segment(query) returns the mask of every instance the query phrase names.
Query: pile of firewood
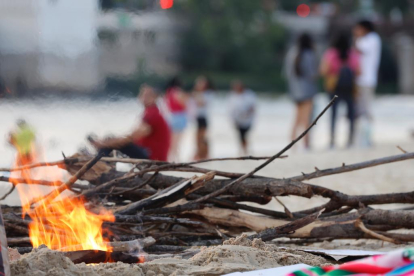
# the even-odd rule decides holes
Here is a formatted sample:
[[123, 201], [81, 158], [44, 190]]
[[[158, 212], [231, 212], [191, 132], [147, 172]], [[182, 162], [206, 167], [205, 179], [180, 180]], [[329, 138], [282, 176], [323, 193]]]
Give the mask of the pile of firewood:
[[[71, 190], [74, 197], [83, 198], [88, 209], [93, 212], [102, 207], [112, 211], [115, 217], [115, 222], [107, 222], [102, 226], [111, 233], [115, 259], [136, 263], [136, 259], [128, 259], [125, 255], [115, 256], [132, 242], [138, 240], [145, 251], [151, 254], [192, 254], [191, 247], [223, 244], [225, 240], [247, 232], [256, 232], [248, 237], [252, 239], [259, 238], [266, 242], [279, 238], [290, 238], [295, 242], [306, 243], [337, 239], [377, 239], [395, 243], [414, 242], [414, 235], [389, 232], [398, 229], [414, 229], [414, 212], [409, 209], [388, 210], [374, 209], [369, 206], [394, 203], [407, 204], [414, 204], [414, 192], [357, 196], [349, 195], [327, 188], [306, 183], [307, 180], [348, 172], [399, 161], [414, 159], [414, 153], [407, 153], [340, 167], [321, 170], [317, 168], [312, 172], [289, 178], [281, 179], [257, 176], [258, 171], [277, 158], [285, 158], [283, 154], [305, 135], [329, 107], [329, 105], [303, 134], [274, 156], [270, 157], [248, 157], [213, 159], [187, 163], [172, 163], [122, 158], [103, 157], [103, 153], [99, 153], [94, 158], [78, 155], [53, 163], [41, 163], [13, 169], [0, 169], [0, 171], [13, 171], [45, 166], [57, 166], [68, 171], [73, 176], [49, 194], [33, 200], [34, 205], [41, 201], [45, 203], [52, 202], [62, 191]], [[20, 252], [31, 251], [27, 227], [30, 219], [22, 219], [20, 208], [3, 207], [5, 226], [8, 238], [9, 246], [18, 248]], [[329, 199], [327, 203], [314, 208], [292, 213], [286, 205], [284, 213], [255, 205], [267, 205], [272, 199], [291, 195], [307, 198], [318, 196]], [[265, 160], [263, 164], [250, 172], [242, 174], [199, 168], [197, 164], [214, 161], [219, 162], [225, 160]], [[133, 169], [126, 173], [117, 171], [114, 165], [118, 162], [133, 164]], [[197, 175], [190, 178], [171, 176], [164, 173], [172, 171], [196, 173]], [[85, 261], [85, 251], [80, 255], [74, 250], [69, 253], [75, 261]], [[30, 180], [31, 184], [54, 186], [57, 183], [41, 180]], [[7, 181], [13, 183], [27, 183], [25, 179], [11, 179], [7, 177], [0, 177], [0, 181]], [[89, 256], [91, 263], [104, 257], [96, 253]], [[80, 184], [77, 180], [86, 180], [89, 184]]]

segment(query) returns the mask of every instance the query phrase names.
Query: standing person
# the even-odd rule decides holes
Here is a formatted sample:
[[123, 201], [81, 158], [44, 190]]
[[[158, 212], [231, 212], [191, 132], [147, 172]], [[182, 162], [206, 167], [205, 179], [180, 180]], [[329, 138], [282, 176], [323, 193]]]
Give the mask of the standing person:
[[357, 115], [366, 122], [365, 139], [365, 144], [368, 146], [372, 145], [371, 131], [370, 131], [373, 120], [372, 105], [375, 95], [375, 91], [377, 84], [381, 53], [381, 40], [379, 36], [375, 31], [374, 25], [371, 21], [363, 20], [356, 24], [354, 28], [355, 46], [360, 55], [361, 74], [358, 76], [356, 81], [357, 85]]
[[193, 160], [198, 160], [207, 159], [209, 155], [209, 147], [207, 137], [207, 132], [209, 123], [208, 116], [208, 112], [211, 104], [213, 92], [213, 86], [210, 80], [204, 76], [201, 76], [196, 79], [192, 95], [195, 102], [196, 110], [197, 129], [196, 140], [197, 149]]
[[17, 122], [17, 129], [9, 133], [9, 143], [15, 147], [18, 153], [17, 158], [17, 166], [21, 166], [29, 164], [33, 162], [35, 157], [34, 154], [34, 145], [36, 137], [35, 133], [32, 127], [23, 119], [19, 119]]
[[170, 125], [172, 132], [172, 140], [170, 152], [170, 161], [178, 161], [179, 155], [179, 148], [182, 135], [186, 127], [188, 122], [187, 111], [187, 105], [188, 97], [182, 89], [182, 85], [180, 80], [175, 76], [169, 83], [166, 90], [166, 94], [165, 98], [166, 104], [170, 114]]
[[332, 149], [335, 145], [335, 135], [337, 111], [338, 106], [340, 102], [344, 101], [347, 107], [349, 123], [349, 131], [348, 146], [352, 146], [354, 144], [356, 112], [355, 109], [355, 77], [359, 75], [359, 57], [357, 52], [351, 48], [351, 38], [347, 33], [342, 32], [334, 39], [330, 48], [324, 53], [320, 69], [321, 74], [324, 78], [325, 82], [325, 88], [330, 94], [331, 99], [337, 94], [338, 98], [332, 106], [331, 129], [330, 145]]
[[[317, 87], [316, 82], [318, 74], [317, 71], [318, 66], [312, 39], [308, 34], [305, 33], [298, 37], [297, 46], [288, 52], [286, 62], [286, 68], [289, 86], [290, 95], [296, 106], [296, 116], [291, 136], [292, 140], [296, 139], [299, 132], [300, 132], [308, 127], [310, 122], [313, 108], [313, 99], [317, 92]], [[306, 149], [310, 149], [310, 138], [307, 134], [304, 139]]]
[[162, 161], [167, 161], [171, 139], [170, 129], [167, 123], [161, 114], [156, 104], [158, 95], [154, 89], [147, 85], [143, 85], [140, 90], [139, 101], [143, 104], [145, 108], [142, 121], [132, 133], [122, 137], [118, 137], [101, 140], [96, 140], [89, 138], [90, 142], [98, 149], [116, 149], [132, 158], [143, 159], [148, 159]]
[[243, 155], [248, 155], [248, 146], [247, 135], [251, 128], [254, 120], [256, 107], [256, 98], [255, 94], [252, 90], [245, 88], [244, 84], [240, 80], [236, 80], [232, 82], [232, 89], [229, 101], [230, 107], [230, 113], [235, 125], [239, 135]]

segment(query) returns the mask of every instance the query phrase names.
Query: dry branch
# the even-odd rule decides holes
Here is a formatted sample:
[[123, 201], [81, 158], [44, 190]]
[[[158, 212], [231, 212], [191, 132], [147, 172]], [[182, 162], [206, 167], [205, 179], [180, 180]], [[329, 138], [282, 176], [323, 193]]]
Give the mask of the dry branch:
[[298, 219], [292, 222], [286, 224], [282, 226], [273, 228], [267, 229], [255, 235], [249, 236], [250, 237], [248, 238], [252, 240], [256, 238], [261, 239], [264, 241], [269, 241], [279, 237], [283, 235], [289, 234], [310, 224], [313, 222], [321, 215], [322, 211], [318, 212], [310, 215], [303, 218]]
[[248, 173], [247, 173], [218, 190], [217, 190], [194, 201], [197, 202], [202, 202], [214, 197], [216, 197], [228, 191], [235, 185], [248, 178], [252, 176], [256, 173], [281, 156], [306, 135], [310, 131], [312, 127], [316, 125], [318, 121], [324, 114], [333, 104], [336, 100], [337, 96], [335, 96], [331, 101], [306, 130], [298, 137], [283, 149], [256, 168]]
[[82, 168], [66, 182], [63, 184], [57, 187], [50, 193], [45, 196], [40, 198], [36, 198], [31, 200], [30, 205], [32, 205], [39, 202], [40, 200], [44, 204], [48, 204], [52, 201], [58, 196], [65, 190], [70, 189], [77, 180], [81, 177], [90, 169], [106, 154], [104, 151], [100, 151], [95, 157], [82, 166]]
[[186, 196], [186, 195], [199, 189], [208, 181], [214, 178], [215, 174], [211, 172], [205, 175], [198, 177], [194, 177], [190, 179], [183, 182], [180, 182], [175, 185], [170, 187], [155, 195], [143, 200], [129, 204], [116, 210], [116, 214], [132, 214], [145, 208], [154, 207], [160, 207], [178, 200]]
[[316, 170], [315, 172], [301, 175], [289, 178], [289, 179], [299, 181], [307, 180], [321, 177], [326, 176], [349, 172], [386, 164], [403, 161], [407, 160], [414, 159], [414, 153], [404, 153], [404, 154], [387, 157], [372, 160], [354, 164], [342, 166], [340, 167], [322, 170]]

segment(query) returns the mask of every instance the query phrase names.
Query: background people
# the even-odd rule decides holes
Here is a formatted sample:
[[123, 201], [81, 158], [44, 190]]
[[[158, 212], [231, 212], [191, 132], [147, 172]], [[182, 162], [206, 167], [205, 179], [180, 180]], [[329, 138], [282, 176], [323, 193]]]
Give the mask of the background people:
[[[312, 39], [309, 34], [303, 33], [298, 39], [296, 47], [290, 50], [287, 55], [285, 69], [286, 67], [290, 95], [296, 106], [296, 112], [294, 124], [291, 135], [292, 140], [296, 138], [299, 133], [308, 127], [310, 122], [313, 108], [313, 99], [317, 92], [317, 85], [316, 83], [318, 75], [318, 69], [317, 59], [314, 51]], [[306, 148], [310, 148], [310, 138], [308, 134], [304, 139], [305, 145]]]
[[349, 131], [348, 146], [352, 146], [354, 144], [356, 112], [355, 109], [355, 77], [359, 75], [359, 60], [358, 53], [354, 50], [351, 49], [351, 38], [347, 33], [343, 32], [334, 38], [333, 42], [330, 48], [324, 53], [320, 69], [321, 74], [324, 78], [325, 82], [325, 88], [330, 94], [331, 99], [336, 94], [338, 98], [332, 106], [331, 129], [330, 146], [335, 147], [335, 135], [337, 111], [339, 105], [342, 101], [346, 103], [350, 128]]
[[14, 146], [17, 151], [17, 165], [20, 166], [29, 164], [33, 162], [35, 157], [34, 154], [34, 145], [36, 138], [35, 132], [31, 126], [23, 119], [19, 119], [17, 122], [17, 128], [9, 133], [9, 143]]
[[210, 80], [204, 76], [199, 76], [195, 81], [194, 89], [192, 94], [195, 104], [195, 109], [197, 125], [196, 144], [196, 152], [194, 156], [194, 160], [200, 160], [208, 158], [209, 154], [209, 146], [207, 134], [209, 123], [208, 115], [213, 95], [213, 89], [214, 89]]
[[132, 133], [123, 137], [118, 137], [101, 140], [96, 140], [90, 139], [90, 141], [97, 149], [116, 149], [132, 158], [143, 159], [148, 159], [162, 161], [167, 161], [171, 141], [171, 136], [169, 126], [161, 114], [156, 104], [157, 98], [157, 94], [153, 88], [143, 84], [139, 96], [139, 101], [143, 104], [145, 108], [142, 121]]
[[256, 95], [252, 90], [245, 88], [244, 84], [240, 80], [236, 80], [232, 82], [232, 89], [229, 100], [229, 105], [231, 117], [239, 134], [240, 142], [241, 144], [242, 154], [247, 155], [248, 153], [248, 142], [247, 135], [251, 128], [254, 120], [256, 109]]
[[360, 55], [360, 60], [361, 74], [356, 78], [357, 86], [357, 113], [365, 126], [362, 130], [365, 135], [364, 140], [365, 140], [364, 144], [368, 146], [372, 145], [372, 138], [371, 127], [373, 119], [372, 108], [372, 103], [374, 99], [378, 78], [378, 73], [381, 55], [381, 40], [378, 34], [375, 32], [374, 25], [371, 21], [364, 20], [357, 23], [354, 28], [355, 44], [356, 48]]
[[166, 105], [170, 114], [169, 122], [172, 132], [172, 137], [169, 161], [178, 161], [179, 155], [179, 148], [183, 133], [188, 124], [188, 120], [187, 107], [188, 97], [182, 88], [182, 84], [180, 80], [176, 77], [171, 80], [167, 86], [165, 98]]

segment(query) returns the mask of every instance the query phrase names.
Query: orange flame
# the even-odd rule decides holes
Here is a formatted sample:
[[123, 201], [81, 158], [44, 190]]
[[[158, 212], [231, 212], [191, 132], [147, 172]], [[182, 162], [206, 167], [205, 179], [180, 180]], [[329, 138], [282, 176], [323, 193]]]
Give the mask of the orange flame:
[[[57, 167], [48, 166], [43, 168], [29, 169], [13, 172], [12, 177], [23, 177], [28, 185], [14, 183], [18, 189], [22, 204], [23, 218], [27, 215], [32, 219], [29, 225], [29, 235], [33, 247], [37, 247], [43, 244], [51, 249], [63, 251], [84, 250], [93, 250], [112, 251], [112, 248], [107, 244], [108, 240], [103, 237], [102, 224], [106, 221], [115, 221], [113, 214], [108, 211], [102, 211], [98, 214], [92, 213], [86, 209], [84, 200], [66, 195], [61, 195], [52, 202], [48, 204], [42, 201], [34, 208], [30, 206], [30, 201], [34, 198], [38, 198], [48, 193], [44, 188], [32, 184], [32, 179], [41, 179], [52, 178], [54, 187], [60, 186], [63, 176], [63, 172]], [[25, 165], [25, 158], [18, 158], [18, 162], [19, 166]]]

